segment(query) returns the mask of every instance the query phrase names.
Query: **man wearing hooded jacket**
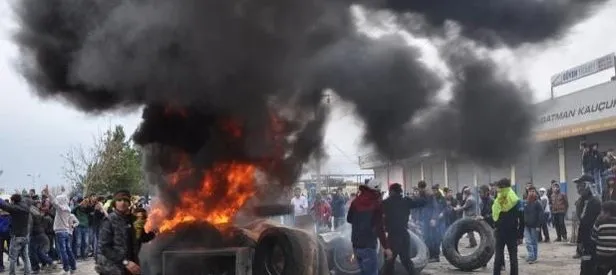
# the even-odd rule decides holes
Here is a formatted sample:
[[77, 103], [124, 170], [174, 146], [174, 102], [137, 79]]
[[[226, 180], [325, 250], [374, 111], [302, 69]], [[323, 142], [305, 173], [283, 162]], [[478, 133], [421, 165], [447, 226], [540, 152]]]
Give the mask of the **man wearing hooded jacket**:
[[385, 264], [383, 275], [390, 275], [394, 273], [395, 260], [397, 256], [400, 256], [401, 263], [409, 274], [415, 274], [414, 267], [410, 255], [410, 236], [408, 232], [408, 226], [410, 213], [413, 208], [423, 207], [427, 203], [427, 199], [417, 198], [413, 199], [402, 196], [402, 188], [399, 183], [395, 183], [389, 186], [389, 196], [383, 203], [385, 218], [385, 225], [392, 251], [392, 256]]
[[383, 247], [385, 256], [390, 259], [392, 255], [385, 232], [383, 221], [383, 208], [380, 191], [375, 187], [376, 183], [371, 182], [367, 184], [359, 186], [359, 194], [353, 201], [350, 206], [347, 216], [347, 222], [352, 225], [352, 232], [351, 237], [354, 253], [356, 257], [361, 271], [361, 275], [377, 275], [379, 269], [376, 249], [378, 244], [376, 239], [380, 240], [381, 246]]
[[592, 229], [597, 218], [601, 211], [601, 202], [597, 197], [593, 196], [592, 187], [594, 183], [594, 179], [589, 175], [584, 175], [574, 180], [577, 191], [580, 196], [580, 202], [577, 206], [576, 212], [579, 213], [580, 218], [577, 237], [578, 250], [581, 256], [581, 264], [580, 275], [591, 275], [596, 274], [595, 258], [591, 256], [594, 254], [595, 247], [592, 238]]
[[496, 242], [495, 249], [495, 261], [493, 271], [493, 275], [499, 275], [504, 264], [504, 248], [507, 247], [509, 253], [510, 263], [510, 275], [518, 275], [518, 265], [517, 246], [522, 243], [524, 228], [524, 220], [521, 201], [511, 188], [511, 180], [504, 178], [498, 181], [496, 185], [498, 189], [497, 196], [492, 205], [492, 217], [494, 221]]

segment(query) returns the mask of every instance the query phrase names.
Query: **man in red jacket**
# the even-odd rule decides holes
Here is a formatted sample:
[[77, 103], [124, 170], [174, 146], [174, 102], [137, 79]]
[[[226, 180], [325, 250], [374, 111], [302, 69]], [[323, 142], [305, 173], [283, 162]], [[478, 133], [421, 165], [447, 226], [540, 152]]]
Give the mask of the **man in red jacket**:
[[377, 238], [383, 248], [385, 256], [389, 259], [393, 256], [389, 247], [385, 231], [383, 219], [383, 207], [380, 192], [373, 182], [368, 184], [359, 186], [359, 194], [351, 204], [350, 208], [347, 215], [347, 222], [351, 223], [352, 227], [352, 231], [351, 240], [353, 245], [354, 253], [357, 259], [362, 275], [377, 275], [379, 270], [377, 255]]

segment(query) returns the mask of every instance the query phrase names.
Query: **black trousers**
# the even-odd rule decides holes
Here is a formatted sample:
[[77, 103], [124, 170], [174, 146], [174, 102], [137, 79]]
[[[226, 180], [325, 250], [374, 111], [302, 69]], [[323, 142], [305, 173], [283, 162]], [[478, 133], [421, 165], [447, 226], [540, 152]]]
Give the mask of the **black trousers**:
[[548, 222], [547, 222], [549, 215], [548, 213], [544, 213], [544, 218], [545, 222], [543, 223], [542, 224], [540, 229], [538, 233], [539, 233], [538, 236], [539, 241], [544, 241], [542, 240], [549, 241], [550, 239], [548, 227]]
[[[580, 275], [594, 275], [599, 274], [596, 266], [596, 260], [591, 257], [590, 259], [586, 260], [585, 261], [585, 256], [582, 256], [582, 259], [580, 267]], [[603, 273], [606, 274], [608, 273]]]
[[602, 260], [596, 262], [596, 274], [599, 275], [607, 275], [611, 272], [612, 275], [616, 275], [616, 264], [612, 261], [608, 261]]
[[393, 234], [389, 234], [388, 238], [391, 248], [393, 256], [390, 260], [386, 260], [382, 274], [383, 275], [393, 275], [395, 267], [396, 259], [399, 255], [402, 265], [405, 269], [409, 275], [413, 275], [415, 274], [413, 262], [411, 261], [410, 252], [410, 236], [407, 231], [406, 233]]
[[553, 224], [556, 230], [558, 240], [565, 239], [567, 239], [567, 231], [564, 218], [565, 218], [565, 213], [554, 213], [553, 215], [554, 219]]
[[518, 260], [517, 249], [518, 247], [517, 240], [514, 235], [510, 236], [501, 236], [497, 231], [496, 234], [495, 256], [493, 271], [493, 275], [501, 275], [501, 269], [504, 264], [504, 250], [506, 245], [509, 254], [510, 266], [510, 275], [518, 275]]

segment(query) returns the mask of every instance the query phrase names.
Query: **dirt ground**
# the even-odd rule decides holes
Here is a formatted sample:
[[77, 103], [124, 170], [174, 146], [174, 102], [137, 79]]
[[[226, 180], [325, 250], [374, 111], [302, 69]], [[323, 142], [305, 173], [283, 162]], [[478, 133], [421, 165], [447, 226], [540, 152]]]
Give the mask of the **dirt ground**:
[[[538, 252], [538, 261], [533, 264], [528, 264], [525, 260], [527, 256], [526, 248], [525, 244], [518, 246], [518, 260], [519, 274], [530, 275], [546, 275], [550, 274], [567, 275], [575, 275], [579, 274], [580, 266], [580, 260], [572, 258], [575, 251], [575, 246], [566, 242], [552, 242], [550, 243], [539, 243]], [[456, 269], [441, 255], [441, 261], [437, 263], [430, 263], [426, 269], [422, 273], [422, 275], [435, 274], [492, 274], [493, 260], [488, 264], [487, 268], [477, 270], [473, 272], [463, 272]], [[506, 271], [501, 273], [504, 275], [509, 274], [509, 259], [506, 252]], [[463, 238], [460, 242], [460, 247], [465, 247], [468, 243], [467, 239]], [[555, 239], [556, 234], [553, 228], [550, 228], [550, 236]], [[567, 225], [568, 232], [570, 232], [571, 225]]]

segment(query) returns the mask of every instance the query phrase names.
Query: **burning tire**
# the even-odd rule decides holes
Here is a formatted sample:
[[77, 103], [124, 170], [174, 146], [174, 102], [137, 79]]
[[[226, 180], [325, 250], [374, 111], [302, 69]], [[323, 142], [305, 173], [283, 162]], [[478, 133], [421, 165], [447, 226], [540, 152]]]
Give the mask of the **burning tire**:
[[[463, 218], [453, 223], [447, 230], [444, 235], [442, 242], [442, 248], [443, 254], [449, 263], [463, 271], [472, 271], [486, 265], [490, 260], [494, 253], [494, 245], [495, 241], [492, 228], [486, 223], [482, 221], [469, 218]], [[469, 255], [461, 255], [458, 250], [458, 242], [467, 232], [478, 232], [481, 239], [476, 250]]]
[[253, 260], [253, 274], [258, 275], [314, 275], [327, 274], [328, 270], [327, 265], [327, 261], [323, 246], [307, 233], [300, 230], [283, 227], [272, 227], [264, 231], [261, 235], [257, 244]]

